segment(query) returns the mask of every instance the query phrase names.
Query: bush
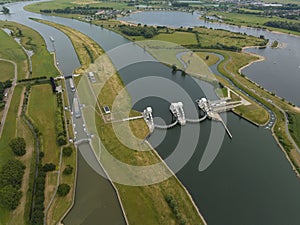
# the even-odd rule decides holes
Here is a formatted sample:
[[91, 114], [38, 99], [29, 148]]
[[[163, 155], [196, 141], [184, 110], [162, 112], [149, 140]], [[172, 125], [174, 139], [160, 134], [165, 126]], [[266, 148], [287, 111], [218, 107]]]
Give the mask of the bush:
[[19, 204], [20, 200], [22, 196], [22, 192], [16, 188], [11, 185], [8, 185], [0, 189], [0, 204], [4, 207], [10, 210], [12, 210], [16, 209]]
[[68, 166], [64, 169], [63, 173], [64, 175], [68, 175], [72, 174], [73, 170], [73, 167], [70, 165], [66, 165]]
[[70, 187], [68, 184], [60, 184], [58, 187], [57, 194], [60, 196], [66, 196], [69, 192], [71, 188]]
[[43, 171], [45, 172], [54, 171], [56, 169], [56, 165], [52, 163], [46, 163], [43, 167]]
[[9, 144], [10, 147], [16, 156], [23, 156], [26, 152], [26, 143], [24, 138], [18, 137], [16, 138], [11, 140]]
[[5, 186], [10, 185], [16, 188], [20, 188], [22, 181], [23, 176], [25, 167], [21, 162], [15, 159], [11, 159], [13, 160], [9, 160], [6, 164], [5, 163], [2, 167], [0, 174], [0, 187], [4, 187]]
[[63, 150], [62, 154], [63, 152], [63, 156], [67, 157], [71, 156], [72, 152], [73, 151], [71, 147], [64, 147]]

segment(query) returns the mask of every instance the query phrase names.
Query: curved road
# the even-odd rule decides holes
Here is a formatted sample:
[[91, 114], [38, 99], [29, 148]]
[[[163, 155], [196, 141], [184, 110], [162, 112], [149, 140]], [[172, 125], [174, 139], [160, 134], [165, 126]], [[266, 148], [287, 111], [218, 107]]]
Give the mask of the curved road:
[[10, 89], [7, 100], [5, 104], [4, 112], [3, 115], [0, 126], [0, 139], [2, 136], [2, 134], [6, 119], [8, 111], [12, 98], [14, 91], [15, 86], [17, 81], [17, 64], [13, 61], [5, 59], [1, 59], [0, 57], [0, 61], [3, 61], [8, 62], [14, 65], [14, 79], [12, 83], [12, 87]]
[[[231, 80], [231, 79], [219, 73], [218, 75], [222, 76], [224, 78], [232, 84], [233, 86], [256, 102], [267, 110], [269, 114], [269, 121], [266, 123], [265, 128], [268, 129], [272, 128], [271, 129], [274, 134], [274, 128], [275, 122], [277, 118], [274, 112], [272, 111], [265, 105], [253, 97], [251, 96], [246, 92], [237, 87]], [[262, 96], [260, 97], [269, 102], [281, 112], [285, 117], [285, 132], [293, 146], [297, 151], [300, 155], [300, 150], [298, 146], [291, 135], [288, 126], [288, 119], [285, 111], [274, 103], [274, 102], [269, 99]], [[232, 59], [231, 55], [230, 58], [224, 63], [223, 67], [225, 71], [229, 74], [234, 77], [235, 75], [228, 71], [226, 67], [228, 63], [232, 60]], [[242, 84], [239, 80], [236, 80], [239, 84], [246, 88], [247, 88], [248, 91], [253, 93], [254, 94], [258, 94], [253, 90], [249, 89]], [[217, 62], [216, 66], [217, 65], [224, 60], [224, 56], [222, 60], [220, 57], [220, 55], [212, 52], [212, 53], [216, 55], [221, 59]]]

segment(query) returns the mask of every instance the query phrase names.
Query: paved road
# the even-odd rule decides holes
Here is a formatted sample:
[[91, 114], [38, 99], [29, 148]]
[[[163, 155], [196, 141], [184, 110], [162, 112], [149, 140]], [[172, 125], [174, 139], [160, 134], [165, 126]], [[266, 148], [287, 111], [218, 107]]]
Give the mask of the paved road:
[[0, 139], [2, 136], [2, 134], [6, 119], [7, 115], [10, 105], [14, 91], [15, 86], [17, 81], [17, 64], [14, 62], [10, 60], [4, 59], [0, 59], [0, 61], [3, 61], [8, 62], [14, 65], [14, 79], [12, 83], [12, 88], [11, 86], [10, 90], [8, 94], [8, 97], [6, 102], [3, 115], [0, 126]]

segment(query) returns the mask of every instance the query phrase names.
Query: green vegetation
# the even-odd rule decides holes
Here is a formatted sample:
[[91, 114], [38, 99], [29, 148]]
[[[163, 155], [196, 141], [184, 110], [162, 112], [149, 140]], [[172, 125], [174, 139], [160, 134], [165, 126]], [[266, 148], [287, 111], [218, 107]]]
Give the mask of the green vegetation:
[[[54, 77], [60, 74], [59, 73], [56, 68], [53, 62], [53, 56], [48, 51], [44, 40], [39, 33], [31, 29], [26, 26], [12, 22], [0, 22], [0, 27], [6, 28], [11, 30], [12, 37], [17, 37], [21, 39], [21, 44], [25, 49], [33, 51], [35, 53], [32, 57], [32, 77], [38, 77], [45, 76], [49, 77], [53, 76]], [[8, 57], [2, 57], [10, 60], [9, 55], [13, 55], [12, 54], [10, 49], [13, 47], [13, 49], [21, 49], [15, 54], [18, 54], [18, 57], [14, 56], [18, 60], [21, 56], [23, 60], [23, 64], [21, 65], [18, 64], [18, 68], [22, 68], [25, 66], [28, 68], [26, 61], [26, 56], [21, 47], [17, 42], [11, 39], [11, 40], [6, 46], [7, 49], [9, 45], [9, 49], [7, 52]], [[18, 79], [22, 79], [26, 78], [25, 74], [22, 76], [18, 76]], [[6, 49], [2, 48], [0, 44], [0, 49]], [[3, 41], [0, 38], [0, 43]], [[9, 43], [14, 42], [16, 43]]]
[[209, 67], [217, 63], [219, 60], [218, 56], [217, 56], [214, 54], [207, 52], [196, 52], [197, 55], [203, 60], [204, 60], [208, 67], [209, 65]]
[[4, 82], [0, 82], [0, 110], [1, 110], [5, 107], [5, 103], [4, 99], [5, 95], [5, 91], [6, 89], [11, 87], [12, 85], [12, 81], [10, 80], [8, 80]]
[[52, 22], [40, 20], [35, 20], [37, 21], [54, 27], [60, 30], [66, 34], [70, 39], [76, 51], [78, 57], [81, 64], [81, 68], [79, 68], [74, 72], [77, 73], [83, 73], [85, 69], [99, 57], [103, 52], [103, 51], [93, 40], [86, 36], [82, 34], [82, 33], [68, 27], [58, 24]]
[[62, 151], [63, 156], [66, 157], [70, 157], [72, 155], [72, 151], [73, 151], [72, 147], [68, 146], [66, 147], [64, 147]]
[[16, 209], [20, 202], [21, 196], [22, 198], [22, 193], [20, 190], [23, 178], [25, 166], [18, 160], [14, 159], [12, 159], [2, 166], [0, 173], [0, 205], [5, 208], [9, 210], [13, 210]]
[[[248, 27], [261, 28], [276, 31], [287, 33], [290, 33], [298, 35], [300, 34], [300, 32], [285, 30], [287, 29], [275, 28], [264, 25], [266, 23], [270, 21], [280, 21], [285, 23], [286, 19], [278, 17], [273, 17], [272, 20], [270, 18], [261, 16], [246, 14], [235, 13], [231, 12], [232, 13], [215, 11], [211, 11], [210, 10], [209, 15], [217, 15], [222, 17], [222, 20], [226, 23], [239, 26], [246, 26]], [[296, 22], [298, 21], [290, 20], [290, 22]]]
[[67, 165], [65, 169], [63, 171], [63, 175], [68, 175], [72, 174], [73, 170], [73, 167], [71, 165]]
[[56, 94], [57, 106], [58, 106], [56, 111], [55, 114], [55, 118], [56, 136], [57, 144], [60, 146], [67, 144], [67, 137], [65, 125], [64, 114], [63, 101], [62, 97], [62, 93], [58, 93]]
[[299, 130], [300, 124], [300, 112], [298, 113], [292, 113], [288, 112], [289, 125], [289, 129], [291, 134], [293, 138], [297, 144], [299, 147], [300, 145], [300, 128]]
[[277, 40], [276, 40], [272, 43], [271, 47], [273, 48], [277, 48], [279, 44]]
[[119, 28], [120, 31], [124, 34], [128, 36], [143, 36], [145, 38], [151, 38], [155, 36], [158, 32], [156, 28], [152, 27], [144, 26], [132, 26], [120, 25]]
[[263, 25], [275, 28], [280, 28], [293, 31], [300, 32], [300, 23], [283, 21], [269, 21], [263, 24]]
[[[16, 41], [12, 38], [5, 32], [1, 29], [0, 30], [0, 58], [2, 58], [14, 61], [17, 65], [18, 69], [18, 78], [20, 79], [25, 78], [26, 74], [27, 73], [23, 71], [26, 71], [27, 67], [27, 63], [26, 56], [22, 49], [20, 45], [18, 45]], [[0, 27], [2, 28], [4, 23], [5, 22], [0, 21]]]
[[[31, 91], [28, 106], [28, 114], [31, 119], [41, 134], [42, 140], [42, 144], [43, 144], [42, 148], [45, 155], [43, 159], [43, 163], [53, 163], [57, 165], [59, 161], [59, 149], [56, 143], [55, 113], [58, 109], [57, 106], [56, 95], [52, 93], [51, 85], [47, 84], [43, 84], [41, 85], [36, 85], [31, 88]], [[41, 96], [45, 96], [45, 98], [41, 98]]]
[[[7, 80], [12, 80], [14, 77], [14, 66], [13, 64], [9, 62], [3, 61], [0, 60], [0, 66], [1, 70], [0, 75], [0, 82], [3, 82]], [[1, 49], [0, 51], [1, 53]]]
[[57, 1], [47, 2], [40, 2], [31, 4], [25, 7], [25, 10], [31, 11], [33, 12], [40, 13], [40, 10], [47, 10], [64, 9], [68, 7], [73, 8], [71, 7], [83, 6], [90, 5], [88, 6], [95, 7], [102, 7], [118, 9], [132, 9], [135, 7], [129, 6], [126, 2], [100, 1], [95, 1], [85, 0], [79, 1], [59, 0], [55, 0]]
[[70, 191], [70, 186], [67, 184], [60, 184], [58, 187], [58, 188], [57, 192], [58, 196], [62, 197], [67, 195]]
[[26, 143], [24, 138], [18, 137], [13, 139], [12, 139], [9, 144], [9, 145], [16, 156], [23, 156], [26, 152]]

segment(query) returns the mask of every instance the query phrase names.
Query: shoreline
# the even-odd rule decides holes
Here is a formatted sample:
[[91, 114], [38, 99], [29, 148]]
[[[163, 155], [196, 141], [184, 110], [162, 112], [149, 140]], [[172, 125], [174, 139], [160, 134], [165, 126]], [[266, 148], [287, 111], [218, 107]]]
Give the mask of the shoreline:
[[264, 56], [260, 55], [250, 52], [244, 51], [247, 49], [252, 49], [260, 47], [258, 46], [245, 46], [247, 47], [243, 47], [241, 52], [244, 53], [257, 57], [258, 57], [258, 59], [251, 62], [244, 66], [240, 68], [239, 69], [238, 71], [240, 75], [242, 74], [242, 70], [243, 70], [248, 67], [249, 67], [255, 63], [264, 61], [267, 59]]

